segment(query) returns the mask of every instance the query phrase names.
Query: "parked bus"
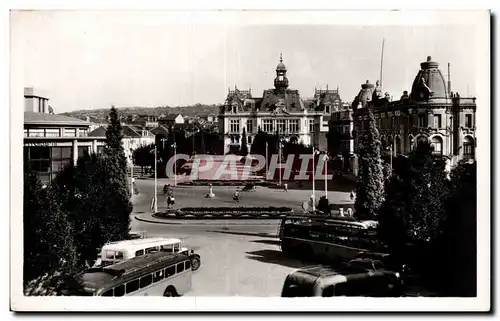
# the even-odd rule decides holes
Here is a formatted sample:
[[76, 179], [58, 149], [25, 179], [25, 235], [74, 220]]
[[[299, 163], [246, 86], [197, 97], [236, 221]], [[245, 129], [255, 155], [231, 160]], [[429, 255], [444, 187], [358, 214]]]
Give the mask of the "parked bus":
[[201, 257], [193, 251], [187, 248], [184, 248], [181, 240], [176, 238], [155, 237], [153, 238], [146, 238], [113, 242], [104, 245], [99, 254], [94, 267], [111, 265], [120, 261], [132, 258], [150, 253], [159, 251], [173, 253], [181, 253], [190, 257], [193, 271], [198, 270], [201, 264]]
[[318, 265], [297, 270], [289, 274], [285, 279], [281, 296], [284, 297], [310, 297], [319, 296], [323, 297], [344, 296], [385, 297], [398, 297], [402, 296], [404, 287], [403, 282], [399, 273], [385, 270], [349, 270], [339, 271], [328, 266]]
[[192, 277], [191, 262], [188, 256], [177, 253], [156, 252], [149, 254], [139, 256], [129, 260], [124, 260], [112, 265], [96, 268], [92, 268], [66, 282], [63, 286], [62, 294], [73, 296], [99, 296], [110, 297], [133, 296], [165, 296], [170, 297], [181, 296], [191, 289], [192, 281]]
[[348, 219], [314, 218], [304, 218], [300, 219], [296, 218], [288, 219], [288, 218], [283, 219], [280, 234], [280, 243], [282, 251], [287, 254], [298, 255], [305, 259], [319, 259], [329, 261], [345, 261], [354, 258], [358, 253], [367, 251], [378, 253], [384, 253], [385, 249], [377, 237], [377, 227], [378, 225], [376, 221], [359, 221]]

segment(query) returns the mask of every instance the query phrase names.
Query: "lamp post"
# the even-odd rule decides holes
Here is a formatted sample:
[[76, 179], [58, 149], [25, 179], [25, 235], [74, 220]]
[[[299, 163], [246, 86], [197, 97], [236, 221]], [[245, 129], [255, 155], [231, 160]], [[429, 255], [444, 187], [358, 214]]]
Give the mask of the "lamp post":
[[174, 185], [175, 187], [177, 183], [176, 170], [176, 143], [175, 141], [172, 145], [172, 146], [174, 149]]
[[312, 211], [315, 212], [315, 150], [314, 145], [310, 144], [312, 145], [312, 193], [311, 197], [312, 201]]
[[268, 178], [268, 143], [266, 140], [265, 147], [266, 145], [265, 149], [266, 148], [265, 152], [266, 156], [266, 181]]
[[324, 184], [325, 182], [325, 198], [328, 198], [327, 181], [328, 172], [327, 167], [327, 163], [329, 159], [328, 155], [326, 152], [324, 157], [325, 165], [325, 176], [324, 180], [325, 178]]
[[131, 167], [131, 195], [134, 195], [134, 187], [133, 170], [134, 165], [133, 158], [133, 153], [132, 149], [130, 149], [130, 153]]
[[155, 168], [154, 185], [154, 213], [157, 213], [157, 147], [155, 143], [154, 155], [155, 153]]

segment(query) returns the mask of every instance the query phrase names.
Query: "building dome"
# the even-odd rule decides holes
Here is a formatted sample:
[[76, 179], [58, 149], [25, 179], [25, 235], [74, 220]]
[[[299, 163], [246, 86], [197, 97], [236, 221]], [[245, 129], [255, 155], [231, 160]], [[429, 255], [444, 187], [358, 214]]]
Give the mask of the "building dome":
[[281, 53], [280, 56], [280, 61], [276, 68], [276, 71], [287, 71], [286, 67], [283, 62], [282, 55]]
[[368, 79], [365, 83], [361, 85], [361, 89], [357, 96], [355, 98], [352, 104], [353, 109], [357, 109], [360, 104], [362, 108], [363, 107], [367, 107], [366, 106], [372, 99], [375, 87], [374, 84], [370, 83]]
[[410, 97], [413, 99], [418, 100], [433, 98], [437, 97], [442, 98], [447, 97], [447, 92], [446, 83], [444, 78], [439, 68], [439, 63], [432, 61], [432, 59], [429, 55], [426, 62], [421, 62], [421, 69], [416, 76], [413, 83]]

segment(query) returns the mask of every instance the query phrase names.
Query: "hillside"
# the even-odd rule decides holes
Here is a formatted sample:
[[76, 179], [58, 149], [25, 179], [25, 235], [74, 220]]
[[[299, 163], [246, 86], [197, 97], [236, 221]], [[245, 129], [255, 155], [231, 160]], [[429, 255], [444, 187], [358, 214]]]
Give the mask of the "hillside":
[[[184, 116], [204, 116], [211, 115], [216, 116], [219, 112], [219, 106], [215, 105], [207, 105], [197, 104], [193, 106], [173, 107], [166, 106], [146, 108], [148, 107], [116, 107], [121, 116], [136, 115], [154, 115], [159, 116], [163, 114], [181, 114]], [[63, 115], [79, 118], [87, 116], [91, 116], [97, 118], [104, 118], [109, 113], [109, 109], [95, 109], [93, 110], [80, 110], [60, 114]]]

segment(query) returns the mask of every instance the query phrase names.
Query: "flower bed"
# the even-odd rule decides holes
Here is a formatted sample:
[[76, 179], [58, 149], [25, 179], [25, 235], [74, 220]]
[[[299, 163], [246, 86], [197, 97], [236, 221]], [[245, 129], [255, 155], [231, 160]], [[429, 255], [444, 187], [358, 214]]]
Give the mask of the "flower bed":
[[253, 184], [257, 186], [261, 185], [263, 187], [265, 182], [263, 182], [259, 179], [250, 179], [248, 180], [198, 180], [178, 183], [178, 185], [191, 186], [209, 186], [210, 184], [213, 186], [243, 186], [247, 184]]
[[289, 215], [293, 215], [293, 209], [286, 207], [191, 207], [187, 208], [183, 208], [178, 210], [173, 210], [157, 213], [153, 216], [160, 218], [173, 218], [194, 219], [198, 219], [245, 218], [275, 219]]

